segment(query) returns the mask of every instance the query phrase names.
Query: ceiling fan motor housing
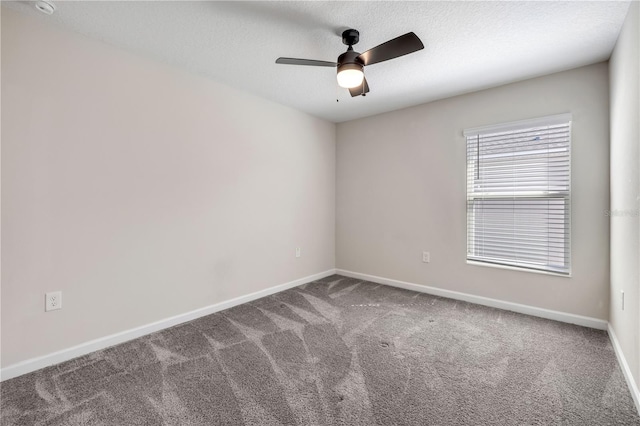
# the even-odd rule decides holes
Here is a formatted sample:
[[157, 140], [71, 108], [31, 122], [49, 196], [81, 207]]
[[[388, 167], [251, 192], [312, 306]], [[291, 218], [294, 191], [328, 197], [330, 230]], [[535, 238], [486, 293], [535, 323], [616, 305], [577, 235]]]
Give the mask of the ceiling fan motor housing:
[[341, 54], [338, 58], [337, 64], [338, 72], [342, 70], [351, 69], [359, 69], [361, 72], [364, 66], [364, 62], [359, 57], [361, 53], [353, 51], [351, 47], [345, 53]]

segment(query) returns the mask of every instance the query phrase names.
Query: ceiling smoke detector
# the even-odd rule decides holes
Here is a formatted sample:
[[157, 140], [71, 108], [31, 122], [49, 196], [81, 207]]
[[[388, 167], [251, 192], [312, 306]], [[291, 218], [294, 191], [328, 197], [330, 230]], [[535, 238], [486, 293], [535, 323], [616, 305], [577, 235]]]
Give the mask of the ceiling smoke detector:
[[44, 0], [40, 0], [35, 3], [35, 6], [37, 10], [48, 15], [52, 15], [55, 12], [56, 8], [52, 1]]

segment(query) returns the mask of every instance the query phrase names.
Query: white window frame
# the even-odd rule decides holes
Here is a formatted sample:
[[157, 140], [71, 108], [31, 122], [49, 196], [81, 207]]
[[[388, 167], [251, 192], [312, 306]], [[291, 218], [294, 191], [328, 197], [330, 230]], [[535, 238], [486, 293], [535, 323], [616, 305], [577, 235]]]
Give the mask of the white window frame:
[[[571, 184], [572, 131], [572, 115], [568, 113], [560, 114], [499, 124], [465, 129], [463, 133], [465, 140], [465, 152], [466, 192], [466, 258], [468, 264], [493, 267], [504, 269], [523, 271], [566, 277], [571, 277], [571, 237], [572, 233], [571, 226], [571, 217], [572, 213], [571, 198], [572, 191]], [[490, 258], [478, 260], [478, 256], [470, 256], [470, 242], [472, 238], [470, 234], [470, 199], [474, 199], [469, 192], [469, 165], [468, 149], [469, 137], [496, 133], [507, 132], [564, 124], [568, 125], [569, 133], [569, 180], [568, 195], [561, 197], [566, 200], [569, 211], [566, 225], [568, 234], [566, 243], [568, 252], [568, 271], [558, 271], [548, 267], [535, 267], [502, 260], [498, 261]], [[547, 192], [539, 191], [535, 194], [529, 193], [525, 196], [540, 199], [559, 198]], [[519, 198], [523, 199], [526, 197], [513, 194], [513, 199]]]

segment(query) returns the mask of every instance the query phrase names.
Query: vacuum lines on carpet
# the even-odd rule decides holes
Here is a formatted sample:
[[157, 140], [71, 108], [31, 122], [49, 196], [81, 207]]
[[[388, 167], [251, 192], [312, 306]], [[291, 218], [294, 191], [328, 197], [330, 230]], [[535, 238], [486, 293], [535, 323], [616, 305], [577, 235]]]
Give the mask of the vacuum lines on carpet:
[[1, 425], [363, 425], [640, 425], [640, 421], [606, 332], [333, 275], [323, 279], [10, 380], [1, 383]]

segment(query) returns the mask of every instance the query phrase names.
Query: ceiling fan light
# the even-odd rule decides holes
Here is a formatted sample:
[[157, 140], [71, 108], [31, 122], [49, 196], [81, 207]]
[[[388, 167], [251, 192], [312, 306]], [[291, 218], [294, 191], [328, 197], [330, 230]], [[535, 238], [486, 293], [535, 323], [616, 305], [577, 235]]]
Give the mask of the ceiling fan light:
[[353, 88], [357, 87], [361, 85], [364, 78], [364, 74], [361, 65], [357, 64], [346, 64], [338, 66], [337, 81], [340, 86], [344, 88]]

